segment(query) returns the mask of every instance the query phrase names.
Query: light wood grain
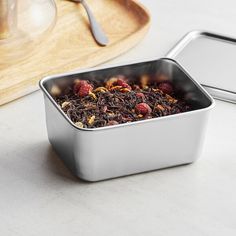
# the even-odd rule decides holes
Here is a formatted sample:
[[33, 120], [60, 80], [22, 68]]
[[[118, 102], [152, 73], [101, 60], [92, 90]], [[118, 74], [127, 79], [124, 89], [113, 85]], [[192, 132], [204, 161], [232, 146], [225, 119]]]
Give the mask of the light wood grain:
[[38, 89], [38, 81], [43, 77], [52, 74], [75, 70], [76, 69], [94, 66], [113, 58], [125, 52], [139, 42], [143, 37], [149, 28], [150, 18], [146, 9], [134, 0], [88, 0], [88, 3], [97, 19], [109, 38], [109, 45], [105, 47], [101, 47], [96, 44], [90, 32], [89, 26], [86, 14], [82, 6], [65, 0], [57, 0], [58, 14], [58, 19], [55, 27], [48, 37], [39, 45], [34, 48], [33, 55], [14, 64], [4, 66], [1, 70], [0, 75], [0, 105], [4, 104], [15, 99], [30, 93]]

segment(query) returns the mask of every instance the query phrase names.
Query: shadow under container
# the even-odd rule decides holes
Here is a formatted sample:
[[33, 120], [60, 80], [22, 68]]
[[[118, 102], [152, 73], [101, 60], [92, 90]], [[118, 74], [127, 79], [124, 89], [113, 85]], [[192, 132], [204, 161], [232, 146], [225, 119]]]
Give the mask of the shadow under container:
[[[96, 181], [128, 175], [174, 166], [191, 163], [195, 161], [199, 156], [202, 149], [209, 112], [214, 107], [214, 101], [210, 95], [193, 79], [189, 75], [178, 63], [170, 59], [164, 58], [162, 59], [139, 63], [109, 67], [98, 68], [60, 75], [46, 77], [40, 81], [40, 87], [44, 93], [46, 114], [46, 119], [49, 141], [59, 156], [70, 170], [77, 176], [82, 179], [89, 181]], [[98, 128], [78, 128], [72, 122], [55, 102], [49, 91], [54, 84], [72, 83], [77, 78], [84, 79], [105, 78], [120, 74], [136, 76], [136, 75], [162, 73], [168, 76], [176, 91], [194, 110], [178, 114], [134, 122]]]

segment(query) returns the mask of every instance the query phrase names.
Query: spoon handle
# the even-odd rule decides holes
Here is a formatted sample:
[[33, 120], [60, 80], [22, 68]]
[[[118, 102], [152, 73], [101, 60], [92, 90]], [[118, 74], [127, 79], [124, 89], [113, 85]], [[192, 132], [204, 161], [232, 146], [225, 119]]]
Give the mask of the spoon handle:
[[86, 11], [87, 14], [89, 19], [92, 33], [94, 37], [98, 44], [103, 45], [101, 46], [106, 46], [108, 43], [108, 39], [106, 35], [96, 20], [93, 14], [87, 4], [85, 0], [80, 0], [81, 3]]

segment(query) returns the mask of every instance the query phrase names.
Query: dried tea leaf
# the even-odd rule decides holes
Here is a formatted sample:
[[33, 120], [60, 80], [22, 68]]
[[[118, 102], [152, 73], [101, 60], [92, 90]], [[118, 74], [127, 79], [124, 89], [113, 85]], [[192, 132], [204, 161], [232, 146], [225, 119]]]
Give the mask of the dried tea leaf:
[[[80, 128], [93, 127], [102, 127], [110, 125], [122, 124], [124, 123], [170, 115], [188, 111], [192, 109], [186, 102], [173, 91], [170, 95], [160, 90], [159, 85], [156, 81], [147, 75], [141, 75], [138, 80], [136, 75], [133, 77], [122, 76], [116, 75], [106, 82], [99, 79], [91, 80], [89, 84], [93, 90], [88, 91], [87, 96], [78, 96], [78, 92], [74, 89], [77, 84], [70, 84], [65, 88], [58, 85], [61, 91], [60, 96], [53, 96], [59, 106], [63, 106], [63, 110], [74, 123]], [[77, 80], [79, 93], [81, 89], [79, 85], [86, 85], [88, 84], [87, 80]]]

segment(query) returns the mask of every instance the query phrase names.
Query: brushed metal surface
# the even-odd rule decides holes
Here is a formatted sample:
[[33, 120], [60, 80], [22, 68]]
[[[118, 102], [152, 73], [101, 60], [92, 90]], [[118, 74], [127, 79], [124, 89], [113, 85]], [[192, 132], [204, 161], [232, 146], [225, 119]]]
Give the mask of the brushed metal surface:
[[[76, 73], [59, 75], [46, 78], [40, 81], [40, 86], [44, 93], [46, 114], [46, 120], [49, 140], [52, 145], [60, 157], [76, 176], [88, 181], [95, 181], [127, 175], [194, 162], [199, 156], [204, 139], [205, 130], [207, 123], [209, 112], [214, 105], [214, 101], [208, 93], [195, 81], [188, 75], [186, 71], [174, 61], [169, 59], [161, 59], [153, 61], [138, 63], [127, 65], [88, 70], [84, 70]], [[77, 128], [69, 119], [57, 105], [48, 92], [53, 83], [57, 83], [66, 82], [71, 83], [77, 77], [83, 78], [83, 76], [90, 78], [120, 73], [129, 74], [138, 74], [147, 73], [151, 71], [160, 72], [169, 74], [175, 89], [183, 94], [186, 100], [194, 106], [195, 110], [188, 112], [164, 117], [112, 126], [93, 129]]]
[[201, 31], [192, 31], [179, 41], [170, 51], [166, 56], [176, 60], [183, 66], [187, 69], [190, 74], [200, 83], [204, 86], [207, 91], [215, 98], [229, 102], [236, 103], [236, 85], [235, 72], [236, 50], [236, 39], [221, 35], [213, 33]]

